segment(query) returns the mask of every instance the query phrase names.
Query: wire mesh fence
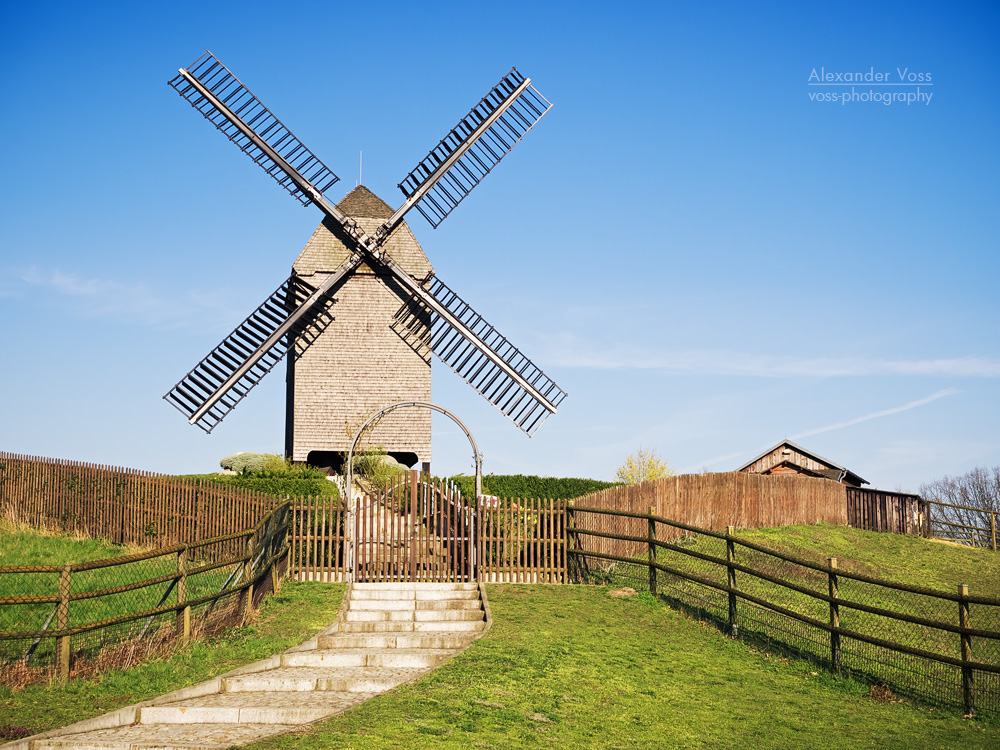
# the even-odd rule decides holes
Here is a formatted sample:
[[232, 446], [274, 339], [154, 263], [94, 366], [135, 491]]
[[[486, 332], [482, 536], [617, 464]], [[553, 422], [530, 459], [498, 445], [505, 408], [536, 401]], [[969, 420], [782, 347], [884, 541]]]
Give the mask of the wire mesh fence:
[[244, 619], [256, 601], [275, 587], [287, 564], [287, 537], [292, 514], [290, 502], [276, 507], [250, 529], [197, 542], [141, 552], [117, 558], [57, 566], [0, 566], [0, 657], [6, 682], [18, 684], [56, 676], [63, 678], [104, 666], [126, 665], [175, 641], [186, 641], [194, 630], [212, 630]]
[[570, 510], [568, 567], [571, 581], [627, 586], [664, 597], [697, 619], [711, 622], [723, 631], [769, 650], [803, 658], [830, 670], [870, 684], [885, 683], [900, 697], [974, 713], [1000, 716], [1000, 599], [970, 595], [963, 586], [950, 593], [899, 584], [840, 569], [834, 557], [824, 565], [778, 553], [740, 538], [733, 531], [717, 533], [651, 515], [576, 506]]

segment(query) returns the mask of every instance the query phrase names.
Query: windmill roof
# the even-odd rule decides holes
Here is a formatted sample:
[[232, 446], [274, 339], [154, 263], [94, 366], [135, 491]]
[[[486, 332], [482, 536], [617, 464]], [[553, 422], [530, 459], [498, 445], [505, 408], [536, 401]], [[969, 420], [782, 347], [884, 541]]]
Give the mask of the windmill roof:
[[391, 217], [394, 211], [389, 205], [363, 185], [359, 185], [345, 196], [337, 205], [338, 210], [353, 218], [375, 218], [384, 220]]
[[[327, 218], [318, 226], [292, 266], [300, 276], [334, 272], [351, 253], [349, 246], [351, 242], [337, 223]], [[358, 222], [365, 232], [373, 235], [382, 223], [395, 212], [390, 206], [366, 187], [362, 185], [355, 188], [336, 205], [338, 209]], [[405, 221], [400, 223], [387, 240], [385, 248], [388, 254], [413, 277], [423, 279], [434, 270]]]

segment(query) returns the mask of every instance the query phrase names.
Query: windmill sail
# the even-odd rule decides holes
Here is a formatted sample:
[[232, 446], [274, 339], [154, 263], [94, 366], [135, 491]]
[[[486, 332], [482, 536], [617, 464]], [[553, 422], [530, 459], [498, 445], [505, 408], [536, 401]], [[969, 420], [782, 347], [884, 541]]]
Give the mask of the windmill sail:
[[392, 324], [393, 330], [419, 352], [429, 349], [529, 436], [533, 434], [549, 415], [554, 413], [566, 394], [534, 364], [439, 279], [434, 277], [423, 287], [424, 295], [416, 294], [399, 309]]
[[499, 162], [551, 107], [550, 103], [530, 85], [530, 81], [514, 68], [451, 130], [407, 176], [398, 186], [408, 200], [397, 214], [404, 213], [414, 205], [434, 227], [438, 226], [444, 219]]
[[[340, 179], [314, 155], [210, 52], [206, 52], [187, 69], [181, 69], [178, 76], [167, 83], [176, 90], [296, 199], [305, 206], [315, 199], [308, 192], [309, 185], [320, 195]], [[303, 185], [295, 176], [301, 176], [308, 185]]]
[[[552, 106], [513, 68], [414, 169], [400, 185], [407, 200], [372, 236], [322, 195], [339, 178], [317, 158], [209, 51], [168, 83], [302, 204], [314, 203], [353, 239], [352, 255], [316, 290], [294, 275], [163, 397], [209, 433], [286, 353], [293, 340], [298, 351], [328, 323], [329, 292], [364, 260], [390, 271], [412, 296], [398, 312], [392, 328], [416, 348], [430, 349], [530, 436], [567, 395], [443, 283], [434, 279], [421, 287], [386, 253], [386, 243], [407, 212], [415, 206], [435, 228]], [[433, 321], [430, 331], [421, 332], [419, 322]]]
[[209, 433], [285, 355], [291, 342], [290, 332], [300, 342], [310, 340], [332, 321], [329, 309], [333, 301], [328, 295], [329, 284], [318, 290], [293, 274], [231, 333], [163, 397], [187, 416], [190, 421]]

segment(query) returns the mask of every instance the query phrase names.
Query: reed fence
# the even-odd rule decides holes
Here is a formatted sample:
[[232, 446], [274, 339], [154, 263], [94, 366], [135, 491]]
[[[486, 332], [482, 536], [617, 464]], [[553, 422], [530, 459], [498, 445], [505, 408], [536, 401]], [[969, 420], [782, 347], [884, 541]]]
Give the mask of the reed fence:
[[870, 683], [882, 680], [897, 693], [928, 703], [960, 708], [966, 713], [1000, 715], [1000, 598], [974, 596], [965, 585], [948, 592], [895, 583], [838, 569], [836, 557], [821, 565], [743, 540], [730, 528], [723, 533], [659, 517], [650, 507], [645, 514], [569, 503], [569, 577], [572, 581], [631, 586], [664, 597], [700, 618], [712, 621], [729, 634], [805, 658], [841, 674], [847, 674]]
[[678, 519], [703, 528], [721, 529], [731, 525], [743, 528], [773, 527], [821, 522], [845, 525], [848, 521], [845, 485], [830, 480], [794, 475], [762, 475], [739, 472], [679, 475], [632, 485], [615, 486], [577, 498], [576, 503], [589, 506], [632, 512], [646, 512], [653, 506], [659, 516]]
[[0, 508], [15, 507], [21, 518], [36, 528], [57, 528], [107, 539], [116, 544], [163, 547], [183, 542], [234, 533], [253, 525], [263, 514], [281, 502], [281, 498], [196, 478], [184, 479], [125, 468], [0, 452]]
[[242, 622], [264, 594], [276, 589], [287, 568], [287, 537], [292, 515], [291, 502], [268, 511], [256, 525], [230, 534], [114, 558], [59, 566], [0, 566], [0, 656], [5, 672], [54, 671], [64, 681], [81, 662], [94, 661], [110, 650], [143, 651], [169, 640], [188, 641], [194, 627], [204, 627], [212, 617], [216, 626], [235, 620]]

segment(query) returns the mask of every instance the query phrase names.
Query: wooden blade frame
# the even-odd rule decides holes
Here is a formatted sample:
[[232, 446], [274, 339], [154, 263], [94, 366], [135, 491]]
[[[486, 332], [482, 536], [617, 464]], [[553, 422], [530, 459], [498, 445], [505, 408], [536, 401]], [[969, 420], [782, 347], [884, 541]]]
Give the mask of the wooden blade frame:
[[[179, 76], [169, 83], [208, 119], [233, 140], [296, 198], [305, 197], [341, 226], [356, 245], [354, 253], [326, 283], [298, 307], [247, 359], [242, 365], [212, 391], [188, 418], [192, 424], [203, 418], [248, 372], [292, 330], [295, 323], [363, 260], [372, 262], [388, 271], [410, 295], [466, 340], [486, 360], [544, 410], [544, 416], [556, 412], [556, 405], [567, 395], [546, 377], [543, 391], [524, 377], [520, 368], [513, 366], [458, 315], [412, 278], [387, 254], [385, 245], [392, 232], [403, 220], [404, 215], [436, 186], [471, 148], [496, 124], [530, 86], [530, 79], [517, 76], [517, 85], [511, 87], [507, 76], [483, 101], [491, 97], [489, 114], [458, 144], [450, 147], [451, 153], [411, 194], [403, 206], [378, 229], [374, 238], [368, 235], [355, 220], [345, 215], [324, 197], [320, 188], [293, 166], [290, 156], [312, 165], [320, 162], [210, 53], [205, 53], [189, 70], [179, 69]], [[269, 123], [271, 131], [258, 134], [252, 125], [240, 116], [244, 110]], [[509, 417], [508, 413], [481, 389], [483, 395]], [[317, 171], [330, 183], [326, 168]], [[529, 420], [534, 427], [540, 423], [536, 417]], [[530, 434], [520, 422], [515, 419], [515, 424]], [[277, 170], [286, 176], [279, 180]], [[272, 137], [277, 130], [281, 137]]]

